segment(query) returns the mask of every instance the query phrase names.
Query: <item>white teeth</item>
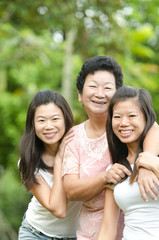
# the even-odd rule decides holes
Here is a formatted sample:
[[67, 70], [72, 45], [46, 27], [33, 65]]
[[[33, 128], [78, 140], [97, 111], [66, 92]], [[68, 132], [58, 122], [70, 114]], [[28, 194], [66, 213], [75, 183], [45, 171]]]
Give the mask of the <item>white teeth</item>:
[[105, 104], [105, 102], [97, 102], [93, 101], [94, 103], [99, 104]]
[[130, 130], [126, 131], [121, 131], [122, 134], [127, 134], [133, 132]]
[[44, 135], [48, 136], [52, 136], [56, 133], [45, 133]]

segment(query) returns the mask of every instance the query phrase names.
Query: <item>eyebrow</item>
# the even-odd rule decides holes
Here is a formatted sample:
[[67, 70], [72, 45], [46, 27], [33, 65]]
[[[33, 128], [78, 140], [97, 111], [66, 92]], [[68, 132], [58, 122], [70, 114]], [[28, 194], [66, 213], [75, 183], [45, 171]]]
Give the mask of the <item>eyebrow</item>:
[[[90, 83], [91, 81], [98, 84], [98, 80], [90, 79]], [[113, 82], [106, 82], [104, 85], [112, 84], [113, 86]]]
[[[49, 118], [56, 117], [60, 117], [60, 114], [54, 114], [50, 116], [49, 117]], [[40, 115], [38, 115], [37, 118], [47, 118], [47, 117]]]
[[[129, 111], [128, 114], [137, 113], [137, 111]], [[121, 114], [121, 113], [117, 111], [113, 111], [113, 115], [114, 113], [117, 114]]]

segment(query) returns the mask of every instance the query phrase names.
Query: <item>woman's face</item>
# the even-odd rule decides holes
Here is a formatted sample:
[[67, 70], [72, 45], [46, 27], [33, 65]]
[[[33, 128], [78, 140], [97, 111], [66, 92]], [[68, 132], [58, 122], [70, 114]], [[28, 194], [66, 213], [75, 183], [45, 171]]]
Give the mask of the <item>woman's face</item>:
[[46, 144], [53, 145], [58, 143], [59, 141], [63, 136], [65, 132], [65, 122], [62, 110], [59, 107], [53, 103], [49, 103], [47, 104], [46, 104], [38, 106], [35, 112], [34, 119], [35, 131], [38, 138]]
[[102, 114], [107, 115], [108, 105], [109, 107], [110, 100], [115, 92], [116, 90], [115, 79], [114, 75], [110, 72], [101, 70], [94, 72], [94, 74], [88, 74], [85, 80], [85, 81], [82, 93], [78, 93], [79, 97], [79, 101], [82, 102], [89, 117], [89, 114], [93, 114], [96, 116], [101, 116]]
[[129, 99], [126, 100], [117, 102], [114, 106], [113, 110], [112, 123], [112, 127], [115, 134], [120, 140], [122, 142], [128, 144], [136, 142], [138, 145], [138, 140], [144, 129], [146, 124], [145, 118], [143, 113], [135, 100]]

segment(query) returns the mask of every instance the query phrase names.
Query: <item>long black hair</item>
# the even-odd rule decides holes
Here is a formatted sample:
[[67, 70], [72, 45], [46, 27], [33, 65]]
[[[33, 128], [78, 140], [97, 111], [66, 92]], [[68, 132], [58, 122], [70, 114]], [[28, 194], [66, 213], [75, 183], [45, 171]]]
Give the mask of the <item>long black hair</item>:
[[24, 134], [21, 141], [21, 153], [19, 165], [19, 170], [21, 178], [22, 183], [24, 184], [27, 190], [28, 190], [32, 187], [33, 183], [37, 183], [36, 179], [35, 178], [35, 170], [40, 168], [44, 169], [48, 169], [49, 167], [42, 162], [42, 157], [41, 157], [44, 151], [44, 144], [37, 136], [35, 132], [34, 119], [35, 112], [38, 106], [45, 104], [53, 103], [59, 107], [62, 110], [64, 118], [65, 124], [65, 134], [67, 133], [69, 129], [73, 126], [73, 115], [69, 106], [67, 102], [62, 95], [61, 96], [58, 92], [49, 90], [44, 90], [46, 91], [41, 91], [37, 92], [30, 104], [28, 109], [26, 121], [26, 126]]
[[[145, 138], [146, 134], [151, 127], [155, 121], [156, 117], [154, 110], [153, 110], [151, 98], [147, 90], [145, 89], [139, 89], [128, 86], [124, 86], [119, 88], [111, 99], [108, 111], [108, 117], [106, 127], [107, 134], [108, 138], [108, 142], [109, 148], [113, 163], [119, 163], [125, 165], [131, 172], [131, 168], [130, 164], [127, 159], [128, 152], [127, 145], [119, 140], [115, 134], [114, 133], [112, 127], [112, 123], [113, 109], [115, 104], [121, 101], [127, 100], [128, 99], [132, 99], [136, 101], [136, 103], [140, 108], [144, 115], [146, 123], [145, 127], [139, 139], [139, 146], [135, 161], [137, 158], [139, 153], [143, 151], [143, 142]], [[134, 168], [130, 179], [130, 183], [134, 183], [133, 182], [137, 174], [137, 171], [136, 164], [134, 164]]]

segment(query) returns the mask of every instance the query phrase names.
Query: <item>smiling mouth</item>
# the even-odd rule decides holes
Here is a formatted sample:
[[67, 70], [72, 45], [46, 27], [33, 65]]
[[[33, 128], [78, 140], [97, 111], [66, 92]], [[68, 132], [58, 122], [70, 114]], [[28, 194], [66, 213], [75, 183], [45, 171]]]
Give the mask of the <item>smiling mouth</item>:
[[52, 133], [44, 133], [44, 136], [47, 137], [52, 137], [57, 133], [54, 132]]
[[129, 134], [133, 132], [133, 130], [120, 130], [119, 132], [123, 134]]
[[105, 102], [103, 102], [91, 101], [96, 104], [103, 105], [107, 103]]

